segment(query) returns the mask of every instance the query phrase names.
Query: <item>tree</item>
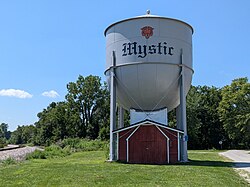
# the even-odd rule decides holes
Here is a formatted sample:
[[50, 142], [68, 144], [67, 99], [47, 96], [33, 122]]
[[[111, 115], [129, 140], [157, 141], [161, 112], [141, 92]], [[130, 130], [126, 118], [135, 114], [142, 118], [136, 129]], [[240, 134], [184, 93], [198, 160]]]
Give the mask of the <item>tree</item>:
[[[219, 140], [226, 140], [227, 136], [223, 128], [222, 124], [219, 120], [218, 110], [217, 110], [219, 103], [221, 99], [221, 93], [220, 89], [214, 87], [202, 86], [191, 86], [191, 87], [187, 96], [187, 130], [189, 138], [188, 145], [189, 149], [204, 149], [219, 148]], [[175, 113], [171, 111], [169, 117], [170, 121], [170, 125], [176, 124], [175, 117]]]
[[7, 146], [7, 140], [9, 140], [11, 135], [11, 133], [12, 132], [8, 131], [8, 124], [4, 123], [1, 123], [0, 126], [0, 148], [5, 146], [6, 144]]
[[198, 91], [198, 87], [191, 86], [191, 87], [187, 96], [186, 103], [187, 103], [186, 107], [187, 119], [187, 130], [189, 138], [188, 147], [191, 149], [196, 149], [201, 148], [200, 131], [201, 126], [201, 122], [198, 116], [200, 108], [200, 104], [201, 98], [200, 94]]
[[103, 96], [104, 92], [101, 86], [101, 81], [100, 77], [91, 75], [84, 78], [81, 74], [76, 82], [71, 82], [67, 85], [68, 93], [66, 96], [66, 100], [67, 100], [71, 108], [72, 108], [76, 109], [80, 116], [81, 123], [79, 125], [78, 130], [79, 128], [78, 135], [80, 137], [88, 137], [93, 139], [97, 138], [99, 131], [99, 127], [98, 120], [94, 118], [97, 113], [101, 110], [102, 110], [102, 104], [105, 102], [102, 100], [106, 98], [104, 97]]
[[219, 109], [220, 119], [223, 123], [224, 128], [226, 131], [229, 137], [232, 142], [231, 143], [232, 148], [250, 148], [250, 84], [247, 78], [239, 78], [232, 81], [231, 85], [225, 86], [222, 90], [222, 99], [219, 105]]
[[102, 98], [98, 112], [97, 111], [95, 118], [97, 124], [98, 122], [99, 126], [99, 132], [98, 137], [102, 140], [107, 140], [109, 139], [110, 121], [110, 99], [109, 94], [108, 87], [106, 83], [104, 83], [104, 85], [102, 88]]
[[49, 145], [54, 142], [62, 140], [66, 138], [76, 138], [74, 137], [95, 139], [99, 136], [100, 129], [101, 127], [104, 134], [100, 135], [106, 140], [106, 134], [105, 130], [109, 121], [109, 94], [107, 89], [107, 85], [102, 86], [100, 81], [100, 77], [90, 75], [87, 77], [79, 76], [76, 82], [71, 82], [67, 85], [68, 93], [66, 96], [66, 101], [57, 103], [53, 102], [45, 109], [38, 114], [39, 121], [34, 124], [37, 129], [36, 144]]
[[29, 125], [25, 126], [18, 126], [16, 130], [12, 132], [10, 140], [10, 143], [15, 144], [21, 144], [34, 143], [34, 139], [36, 136], [36, 130], [37, 130], [34, 125]]
[[10, 134], [11, 134], [9, 130], [8, 132], [8, 124], [4, 123], [1, 123], [0, 126], [0, 138], [4, 138], [8, 140], [10, 138]]
[[[188, 148], [191, 149], [201, 149], [202, 145], [201, 138], [201, 121], [199, 117], [200, 105], [201, 99], [201, 95], [199, 91], [199, 87], [191, 86], [191, 87], [188, 93], [186, 101], [187, 124], [188, 142]], [[177, 122], [176, 119], [176, 110], [173, 110], [168, 113], [168, 123], [170, 127], [176, 127]]]
[[79, 115], [77, 114], [75, 110], [70, 108], [66, 102], [57, 102], [59, 103], [52, 102], [48, 107], [38, 114], [38, 118], [39, 118], [38, 122], [34, 123], [37, 129], [37, 134], [36, 143], [41, 144], [48, 145], [59, 140], [61, 140], [67, 137], [76, 137], [78, 124], [80, 123]]
[[199, 111], [198, 116], [200, 120], [201, 124], [200, 129], [200, 133], [201, 148], [203, 149], [220, 148], [219, 141], [223, 140], [225, 145], [227, 142], [227, 136], [223, 128], [223, 124], [219, 121], [218, 107], [221, 100], [221, 90], [213, 86], [211, 87], [205, 86], [201, 86], [203, 87], [198, 87], [199, 95], [200, 93]]

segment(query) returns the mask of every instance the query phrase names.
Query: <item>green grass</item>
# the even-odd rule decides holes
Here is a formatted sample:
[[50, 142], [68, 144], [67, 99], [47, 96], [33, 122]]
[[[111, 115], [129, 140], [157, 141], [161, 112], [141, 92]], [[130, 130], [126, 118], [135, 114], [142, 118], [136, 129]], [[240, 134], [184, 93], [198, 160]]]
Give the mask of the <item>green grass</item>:
[[133, 164], [111, 163], [105, 162], [105, 151], [91, 151], [89, 152], [78, 152], [62, 158], [38, 159], [28, 160], [22, 163], [11, 165], [0, 165], [0, 186], [23, 186], [27, 187], [32, 186], [71, 186], [75, 187], [80, 186], [150, 186], [210, 186], [230, 186], [234, 187], [243, 186], [247, 186], [247, 183], [230, 167], [232, 163], [224, 160], [220, 157], [216, 151], [189, 151], [189, 157], [192, 161], [186, 164], [170, 165], [153, 165]]

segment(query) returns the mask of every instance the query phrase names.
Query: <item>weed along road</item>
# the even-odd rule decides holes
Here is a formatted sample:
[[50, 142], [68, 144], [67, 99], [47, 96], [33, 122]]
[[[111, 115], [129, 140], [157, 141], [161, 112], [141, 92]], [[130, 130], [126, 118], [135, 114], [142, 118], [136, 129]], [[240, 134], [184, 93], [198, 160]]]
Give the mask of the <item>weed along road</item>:
[[[234, 161], [234, 167], [239, 170], [244, 170], [248, 172], [248, 175], [246, 176], [250, 176], [250, 151], [240, 150], [231, 150], [221, 153], [220, 154]], [[250, 177], [247, 177], [248, 182], [250, 183]]]

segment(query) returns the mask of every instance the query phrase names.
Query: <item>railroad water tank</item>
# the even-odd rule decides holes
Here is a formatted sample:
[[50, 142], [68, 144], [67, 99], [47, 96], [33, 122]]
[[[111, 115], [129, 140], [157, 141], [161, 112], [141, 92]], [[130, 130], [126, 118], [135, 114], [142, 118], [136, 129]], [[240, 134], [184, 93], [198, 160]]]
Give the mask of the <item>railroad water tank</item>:
[[[110, 78], [111, 68], [114, 68], [115, 74], [117, 101], [124, 109], [133, 109], [141, 111], [155, 111], [166, 108], [170, 111], [179, 105], [180, 102], [179, 79], [182, 73], [185, 78], [185, 93], [186, 95], [190, 87], [193, 73], [192, 60], [192, 40], [193, 28], [188, 24], [180, 20], [147, 14], [147, 15], [126, 19], [112, 24], [105, 30], [106, 44], [106, 67], [105, 74], [110, 85]], [[115, 59], [115, 66], [113, 66], [113, 59]]]

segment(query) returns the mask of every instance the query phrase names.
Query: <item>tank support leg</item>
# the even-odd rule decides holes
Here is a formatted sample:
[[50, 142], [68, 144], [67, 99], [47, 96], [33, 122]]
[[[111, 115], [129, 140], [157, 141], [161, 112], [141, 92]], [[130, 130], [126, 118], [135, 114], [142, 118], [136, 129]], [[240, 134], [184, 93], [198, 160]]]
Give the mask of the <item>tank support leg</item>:
[[113, 50], [112, 57], [112, 66], [110, 74], [110, 148], [109, 161], [114, 161], [115, 159], [115, 149], [113, 131], [115, 129], [116, 125], [116, 89], [115, 74], [115, 70], [116, 62], [115, 53]]
[[[177, 121], [177, 127], [183, 130], [184, 134], [183, 138], [180, 141], [180, 150], [181, 154], [180, 157], [182, 162], [186, 162], [188, 161], [187, 144], [188, 139], [187, 132], [186, 112], [186, 102], [185, 85], [185, 81], [184, 68], [185, 67], [181, 66], [181, 70], [180, 85], [180, 104], [177, 109], [176, 111]], [[181, 53], [181, 64], [183, 64], [183, 56]]]

